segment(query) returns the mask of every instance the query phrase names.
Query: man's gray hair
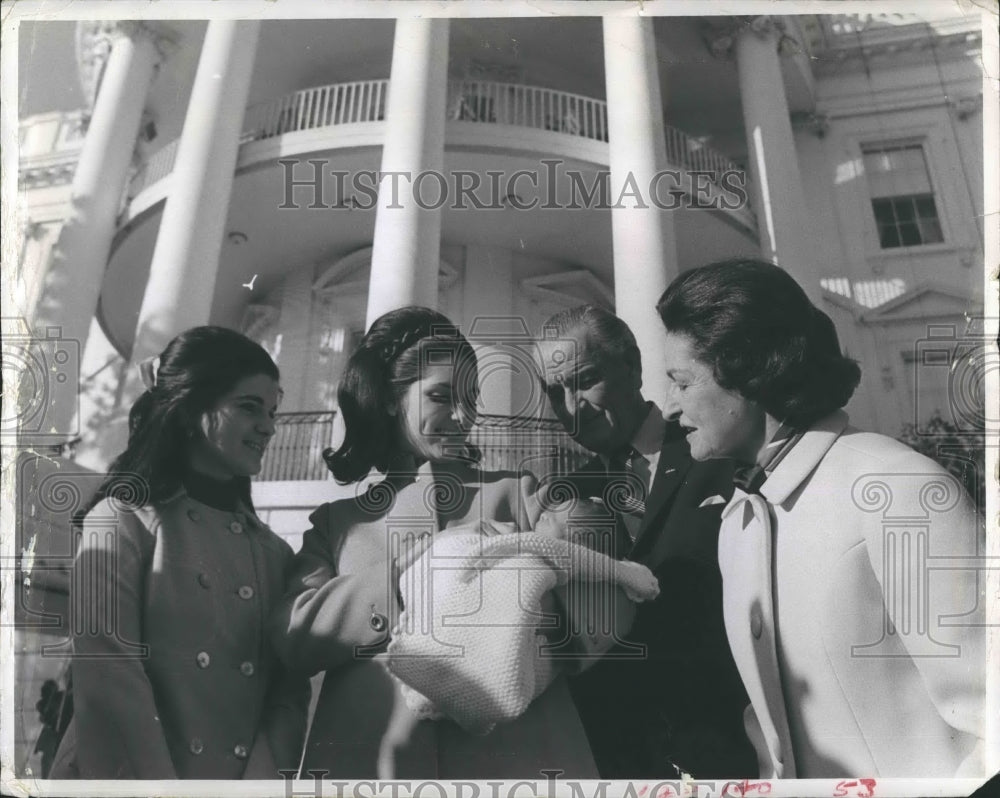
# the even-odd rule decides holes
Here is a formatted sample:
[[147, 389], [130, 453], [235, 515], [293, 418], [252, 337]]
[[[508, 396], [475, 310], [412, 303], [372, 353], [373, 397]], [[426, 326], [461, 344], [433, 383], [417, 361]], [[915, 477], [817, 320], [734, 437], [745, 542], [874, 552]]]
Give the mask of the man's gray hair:
[[540, 339], [565, 337], [582, 328], [588, 332], [588, 341], [604, 355], [613, 358], [622, 358], [631, 363], [641, 372], [641, 354], [633, 333], [626, 323], [612, 312], [598, 306], [586, 304], [561, 311], [550, 317], [542, 326]]

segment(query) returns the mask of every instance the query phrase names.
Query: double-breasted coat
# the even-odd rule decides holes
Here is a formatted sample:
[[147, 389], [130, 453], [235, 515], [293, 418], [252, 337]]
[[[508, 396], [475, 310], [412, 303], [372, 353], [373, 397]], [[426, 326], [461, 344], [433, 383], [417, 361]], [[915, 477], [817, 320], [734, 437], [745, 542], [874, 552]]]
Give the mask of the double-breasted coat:
[[73, 570], [73, 658], [74, 716], [54, 765], [53, 778], [200, 779], [280, 778], [278, 768], [297, 769], [308, 709], [309, 679], [284, 670], [276, 658], [266, 634], [266, 620], [283, 591], [292, 549], [241, 503], [229, 512], [197, 500], [183, 490], [155, 506], [129, 508], [104, 499], [86, 517]]
[[525, 485], [512, 475], [483, 473], [471, 468], [443, 468], [427, 463], [412, 474], [391, 476], [356, 497], [322, 505], [310, 517], [312, 525], [296, 558], [288, 593], [273, 620], [272, 635], [284, 661], [311, 672], [326, 671], [303, 760], [303, 772], [321, 770], [332, 778], [544, 778], [541, 770], [560, 769], [566, 777], [597, 777], [584, 731], [562, 676], [519, 717], [484, 736], [470, 735], [450, 720], [418, 720], [407, 707], [399, 687], [378, 658], [382, 656], [400, 609], [390, 566], [391, 559], [401, 552], [398, 542], [410, 535], [431, 534], [448, 527], [480, 519], [527, 524], [527, 513], [522, 496]]
[[746, 715], [747, 730], [758, 752], [762, 777], [805, 778], [861, 776], [945, 778], [982, 775], [985, 638], [983, 627], [982, 540], [974, 506], [958, 482], [934, 462], [893, 439], [852, 428], [840, 410], [815, 424], [776, 466], [756, 496], [737, 490], [723, 513], [719, 544], [726, 628], [732, 651], [752, 704]]

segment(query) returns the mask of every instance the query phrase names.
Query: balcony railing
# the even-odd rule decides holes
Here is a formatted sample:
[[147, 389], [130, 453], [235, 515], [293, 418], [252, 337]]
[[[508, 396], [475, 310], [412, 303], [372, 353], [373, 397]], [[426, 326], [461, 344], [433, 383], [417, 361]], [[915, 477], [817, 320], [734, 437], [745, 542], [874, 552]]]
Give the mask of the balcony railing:
[[468, 438], [482, 453], [481, 465], [486, 470], [504, 470], [517, 471], [523, 468], [539, 477], [552, 473], [568, 473], [576, 469], [593, 455], [577, 444], [567, 435], [558, 421], [494, 415], [480, 415]]
[[[523, 467], [541, 478], [550, 473], [568, 473], [581, 465], [591, 454], [572, 441], [556, 421], [489, 415], [481, 415], [468, 438], [482, 453], [481, 466], [487, 470], [518, 470]], [[260, 481], [310, 481], [333, 479], [322, 458], [322, 451], [332, 443], [335, 411], [283, 413], [277, 416], [276, 432], [265, 456], [262, 470], [256, 479]]]
[[276, 418], [276, 431], [264, 458], [262, 470], [255, 478], [259, 481], [311, 481], [332, 478], [322, 457], [323, 450], [331, 445], [335, 411], [311, 412], [281, 413]]
[[[601, 142], [608, 142], [607, 103], [603, 101], [581, 95], [535, 86], [487, 81], [462, 80], [448, 82], [447, 117], [449, 121], [512, 126], [571, 135]], [[247, 108], [241, 142], [248, 143], [290, 133], [354, 124], [377, 123], [385, 120], [388, 80], [382, 79], [328, 85], [300, 90]], [[717, 183], [724, 172], [743, 171], [740, 167], [702, 141], [668, 124], [665, 128], [667, 156], [671, 164], [714, 174]], [[132, 179], [129, 189], [130, 199], [171, 172], [178, 142], [174, 141], [153, 155]]]

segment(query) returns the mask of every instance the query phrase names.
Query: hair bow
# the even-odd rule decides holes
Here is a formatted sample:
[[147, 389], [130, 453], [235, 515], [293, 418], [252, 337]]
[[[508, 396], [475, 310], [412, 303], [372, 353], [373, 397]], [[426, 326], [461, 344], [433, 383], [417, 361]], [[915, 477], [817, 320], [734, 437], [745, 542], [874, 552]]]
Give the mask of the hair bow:
[[159, 369], [160, 361], [159, 356], [152, 356], [138, 363], [137, 366], [142, 383], [147, 390], [152, 390], [156, 385], [156, 376]]

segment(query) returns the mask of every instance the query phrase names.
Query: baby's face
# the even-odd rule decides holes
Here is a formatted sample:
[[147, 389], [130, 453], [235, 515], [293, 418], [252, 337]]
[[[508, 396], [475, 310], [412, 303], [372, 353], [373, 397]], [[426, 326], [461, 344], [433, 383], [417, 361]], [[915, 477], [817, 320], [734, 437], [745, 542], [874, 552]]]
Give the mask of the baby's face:
[[536, 523], [533, 532], [559, 539], [571, 539], [574, 531], [590, 526], [597, 527], [605, 527], [614, 523], [613, 515], [600, 500], [590, 499], [577, 499], [563, 502], [543, 512]]

